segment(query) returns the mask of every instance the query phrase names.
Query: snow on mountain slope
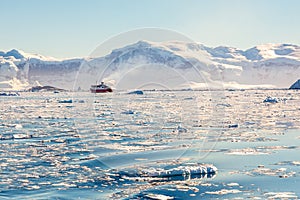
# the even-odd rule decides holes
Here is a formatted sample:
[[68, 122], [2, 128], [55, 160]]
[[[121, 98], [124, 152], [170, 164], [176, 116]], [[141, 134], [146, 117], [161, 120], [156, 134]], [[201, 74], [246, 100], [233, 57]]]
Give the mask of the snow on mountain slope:
[[[60, 60], [50, 57], [43, 56], [38, 54], [32, 54], [26, 53], [20, 50], [13, 50], [6, 52], [0, 51], [0, 89], [5, 90], [17, 90], [24, 89], [41, 84], [44, 85], [51, 85], [59, 87], [61, 86], [69, 88], [73, 85], [74, 81], [74, 77], [78, 70], [83, 59], [78, 59]], [[71, 74], [71, 78], [67, 77]]]
[[115, 50], [106, 56], [86, 59], [81, 58], [75, 59], [60, 60], [35, 54], [28, 54], [18, 50], [12, 50], [8, 52], [0, 52], [0, 89], [18, 89], [35, 85], [37, 84], [46, 85], [67, 89], [88, 89], [90, 85], [98, 81], [103, 80], [116, 89], [126, 89], [154, 87], [164, 89], [187, 88], [240, 88], [263, 87], [289, 87], [294, 81], [299, 79], [300, 75], [300, 46], [289, 44], [270, 44], [260, 45], [244, 51], [233, 47], [229, 47], [221, 46], [213, 48], [196, 43], [190, 43], [174, 41], [164, 42], [158, 42], [140, 41]]
[[[123, 85], [131, 80], [133, 83], [137, 79], [144, 79], [139, 82], [151, 82], [147, 79], [155, 79], [157, 76], [161, 79], [160, 84], [165, 84], [164, 80], [173, 81], [172, 76], [164, 76], [156, 70], [148, 71], [155, 66], [160, 69], [164, 68], [169, 70], [163, 74], [177, 76], [177, 86], [183, 85], [187, 87], [189, 82], [194, 86], [201, 86], [205, 85], [210, 88], [220, 84], [226, 87], [242, 88], [257, 87], [288, 87], [292, 81], [296, 80], [300, 75], [300, 66], [299, 57], [300, 49], [297, 45], [279, 44], [273, 44], [261, 45], [245, 51], [230, 47], [221, 47], [211, 48], [195, 43], [173, 42], [165, 42], [161, 43], [153, 42], [142, 41], [113, 51], [108, 57], [112, 62], [105, 66], [109, 69], [105, 76], [105, 81], [114, 80], [115, 85]], [[144, 68], [148, 76], [143, 75], [142, 69], [140, 73], [136, 68]], [[174, 87], [174, 83], [166, 86]], [[134, 73], [134, 77], [129, 75]], [[142, 83], [137, 83], [134, 85], [139, 85]]]
[[248, 58], [246, 59], [252, 60], [273, 59], [283, 57], [298, 60], [299, 62], [300, 58], [299, 56], [300, 51], [300, 47], [296, 45], [288, 44], [267, 44], [263, 45], [259, 45], [246, 51], [245, 51], [244, 55]]
[[20, 50], [13, 49], [7, 52], [0, 51], [0, 57], [12, 57], [16, 59], [24, 59], [33, 58], [46, 61], [53, 61], [58, 60], [52, 57], [48, 57], [37, 54], [35, 54], [25, 53], [24, 51]]

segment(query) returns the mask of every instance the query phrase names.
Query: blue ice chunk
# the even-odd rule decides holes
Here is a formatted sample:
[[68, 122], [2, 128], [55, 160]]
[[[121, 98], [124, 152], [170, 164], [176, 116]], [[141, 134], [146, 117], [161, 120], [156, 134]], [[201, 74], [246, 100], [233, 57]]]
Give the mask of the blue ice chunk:
[[72, 103], [73, 102], [71, 98], [70, 100], [60, 100], [57, 102], [62, 103]]
[[143, 95], [144, 94], [142, 90], [137, 90], [135, 91], [130, 92], [127, 94], [132, 94]]

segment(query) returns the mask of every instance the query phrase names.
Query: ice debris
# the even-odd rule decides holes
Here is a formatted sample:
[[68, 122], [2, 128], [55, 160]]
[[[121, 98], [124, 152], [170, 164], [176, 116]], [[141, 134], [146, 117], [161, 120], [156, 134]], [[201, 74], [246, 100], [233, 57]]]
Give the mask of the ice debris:
[[295, 193], [291, 192], [270, 192], [263, 194], [269, 199], [298, 199], [297, 195]]
[[263, 102], [266, 103], [278, 103], [278, 99], [277, 98], [268, 96]]
[[235, 189], [230, 190], [224, 189], [217, 191], [208, 191], [204, 193], [218, 195], [232, 194], [241, 193], [242, 191]]
[[230, 128], [238, 128], [238, 124], [231, 124], [227, 127]]
[[245, 148], [243, 149], [232, 149], [227, 152], [226, 153], [226, 154], [233, 155], [261, 155], [267, 154], [271, 153], [267, 151], [263, 151], [263, 149], [249, 148]]
[[134, 91], [128, 92], [128, 94], [130, 94], [143, 95], [144, 94], [142, 90], [136, 90]]
[[70, 103], [74, 102], [70, 99], [71, 100], [60, 100], [57, 102], [62, 103]]
[[187, 131], [187, 129], [182, 127], [180, 124], [173, 132], [182, 133], [186, 133]]
[[220, 103], [215, 106], [219, 107], [217, 106], [224, 107], [231, 107], [231, 105], [227, 103]]
[[247, 174], [251, 176], [264, 176], [262, 175], [269, 176], [273, 176], [281, 178], [287, 178], [296, 176], [296, 172], [292, 171], [288, 171], [288, 169], [286, 168], [282, 168], [274, 169], [266, 168], [263, 166], [258, 166], [258, 167], [246, 173]]
[[131, 110], [129, 110], [121, 112], [121, 114], [129, 114], [127, 115], [135, 114], [135, 112]]
[[18, 93], [14, 93], [8, 92], [10, 93], [0, 93], [0, 96], [20, 96], [20, 94]]
[[276, 163], [276, 165], [291, 165], [300, 166], [300, 161], [284, 161]]

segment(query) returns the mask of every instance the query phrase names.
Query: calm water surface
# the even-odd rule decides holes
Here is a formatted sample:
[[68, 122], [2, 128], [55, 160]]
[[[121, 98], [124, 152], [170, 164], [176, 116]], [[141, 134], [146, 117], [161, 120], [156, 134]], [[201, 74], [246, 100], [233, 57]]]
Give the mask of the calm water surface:
[[[258, 199], [275, 198], [300, 199], [300, 167], [300, 93], [296, 91], [280, 90], [247, 90], [245, 91], [146, 91], [144, 95], [130, 95], [125, 92], [116, 92], [112, 94], [70, 93], [52, 93], [48, 92], [36, 93], [22, 93], [17, 97], [0, 97], [0, 161], [0, 198], [5, 199], [157, 199], [244, 199], [249, 198]], [[140, 177], [137, 172], [151, 168], [162, 168], [167, 169], [185, 165], [196, 165], [199, 164], [212, 164], [218, 168], [218, 173], [209, 176], [171, 177], [166, 179]], [[267, 96], [278, 97], [279, 103], [262, 103]], [[72, 100], [72, 103], [64, 103], [64, 100]]]

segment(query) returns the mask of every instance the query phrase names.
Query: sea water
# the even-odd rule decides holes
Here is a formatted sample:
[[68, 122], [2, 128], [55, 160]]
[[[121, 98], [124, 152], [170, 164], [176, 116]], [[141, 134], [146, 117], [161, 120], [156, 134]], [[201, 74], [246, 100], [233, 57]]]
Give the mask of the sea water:
[[[7, 199], [160, 199], [234, 199], [249, 198], [256, 199], [277, 198], [298, 199], [300, 195], [299, 185], [300, 159], [300, 95], [299, 91], [279, 90], [251, 90], [211, 91], [146, 91], [141, 95], [118, 91], [108, 94], [93, 94], [86, 92], [62, 92], [58, 93], [46, 92], [35, 93], [23, 92], [18, 96], [10, 96], [0, 97], [0, 198]], [[137, 173], [147, 169], [168, 169], [184, 166], [206, 165], [211, 164], [218, 168], [218, 173], [208, 175], [180, 176], [163, 178], [159, 177], [144, 177]], [[263, 102], [269, 96], [277, 98], [278, 102]]]

